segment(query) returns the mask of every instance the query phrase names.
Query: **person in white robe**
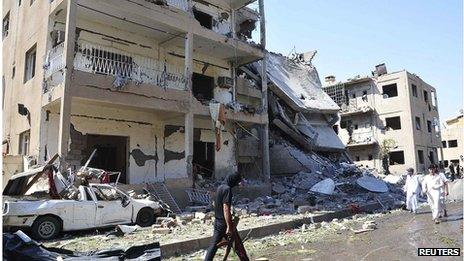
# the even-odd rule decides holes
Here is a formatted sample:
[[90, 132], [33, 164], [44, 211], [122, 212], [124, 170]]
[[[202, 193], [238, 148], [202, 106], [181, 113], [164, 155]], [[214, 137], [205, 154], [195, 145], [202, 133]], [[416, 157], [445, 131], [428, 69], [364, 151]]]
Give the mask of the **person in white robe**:
[[414, 169], [410, 167], [407, 171], [407, 175], [405, 184], [403, 188], [403, 189], [406, 193], [406, 208], [410, 211], [414, 213], [417, 213], [417, 197], [420, 192], [420, 184], [419, 177], [414, 173]]
[[427, 200], [432, 212], [432, 218], [436, 224], [440, 223], [439, 216], [441, 212], [441, 207], [442, 205], [440, 200], [441, 190], [444, 185], [443, 179], [440, 176], [436, 170], [437, 168], [435, 164], [432, 164], [429, 168], [429, 174], [425, 176], [422, 186], [422, 192], [427, 195]]

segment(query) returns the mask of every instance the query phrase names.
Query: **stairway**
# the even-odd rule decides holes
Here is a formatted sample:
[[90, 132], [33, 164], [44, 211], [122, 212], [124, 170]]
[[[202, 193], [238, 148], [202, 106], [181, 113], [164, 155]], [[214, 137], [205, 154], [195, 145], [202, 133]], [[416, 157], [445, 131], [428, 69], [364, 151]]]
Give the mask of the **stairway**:
[[153, 183], [147, 183], [147, 190], [154, 195], [157, 199], [162, 201], [167, 205], [168, 205], [171, 210], [172, 211], [177, 214], [181, 214], [182, 212], [175, 200], [163, 182], [155, 182]]

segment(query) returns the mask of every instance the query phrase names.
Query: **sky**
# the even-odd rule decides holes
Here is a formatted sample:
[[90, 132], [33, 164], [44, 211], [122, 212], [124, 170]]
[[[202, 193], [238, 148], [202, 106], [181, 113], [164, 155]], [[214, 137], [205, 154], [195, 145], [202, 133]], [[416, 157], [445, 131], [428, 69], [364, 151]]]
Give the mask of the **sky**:
[[442, 122], [458, 114], [463, 105], [463, 0], [449, 0], [445, 1], [433, 0], [325, 0], [265, 0], [266, 32], [267, 50], [289, 55], [292, 50], [301, 53], [317, 49], [317, 54], [312, 62], [317, 68], [322, 81], [326, 75], [335, 75], [337, 81], [342, 81], [357, 75], [369, 75], [376, 64], [385, 63], [389, 72], [399, 71], [404, 69], [419, 76], [437, 89], [440, 118]]

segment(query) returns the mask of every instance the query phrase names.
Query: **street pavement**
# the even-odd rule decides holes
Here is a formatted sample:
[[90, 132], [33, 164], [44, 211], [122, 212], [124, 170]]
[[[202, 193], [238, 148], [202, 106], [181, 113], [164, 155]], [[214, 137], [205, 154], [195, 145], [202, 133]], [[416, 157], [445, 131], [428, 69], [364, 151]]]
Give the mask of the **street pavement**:
[[[397, 215], [386, 215], [376, 220], [378, 229], [373, 231], [355, 235], [348, 233], [339, 234], [338, 239], [332, 237], [329, 243], [319, 241], [313, 244], [306, 244], [305, 249], [316, 250], [313, 254], [305, 255], [278, 256], [273, 256], [272, 260], [462, 260], [463, 240], [463, 211], [462, 202], [447, 205], [448, 207], [449, 217], [443, 219], [441, 223], [437, 225], [432, 222], [430, 210], [428, 206], [421, 208], [418, 214], [413, 214], [405, 211]], [[461, 248], [461, 257], [418, 257], [417, 249], [421, 247], [457, 247]], [[293, 246], [301, 250], [301, 246], [293, 245]]]
[[[352, 229], [359, 229], [363, 220], [354, 218], [355, 223], [341, 222], [345, 229], [339, 229], [340, 225], [332, 223], [324, 224], [320, 229], [298, 230], [289, 231], [262, 239], [250, 239], [244, 243], [251, 260], [392, 260], [463, 260], [463, 212], [462, 201], [448, 204], [449, 217], [443, 219], [441, 224], [435, 224], [432, 220], [429, 206], [423, 206], [416, 215], [407, 211], [392, 211], [392, 213], [381, 215], [366, 215], [367, 220], [374, 220], [377, 225], [377, 229], [359, 234], [355, 234]], [[461, 257], [418, 257], [418, 251], [420, 247], [446, 248], [459, 247], [461, 251]], [[174, 258], [174, 260], [201, 260], [204, 252], [200, 251], [192, 255]], [[219, 250], [216, 260], [222, 260], [223, 251]], [[232, 252], [230, 260], [238, 260]]]

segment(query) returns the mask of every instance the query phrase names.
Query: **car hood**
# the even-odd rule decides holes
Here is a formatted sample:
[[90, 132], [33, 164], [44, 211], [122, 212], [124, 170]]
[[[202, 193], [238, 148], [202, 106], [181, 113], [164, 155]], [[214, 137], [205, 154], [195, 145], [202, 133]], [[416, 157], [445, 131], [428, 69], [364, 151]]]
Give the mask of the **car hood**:
[[140, 206], [147, 206], [151, 207], [155, 209], [161, 208], [161, 206], [158, 202], [147, 199], [136, 199], [132, 198], [133, 203]]

